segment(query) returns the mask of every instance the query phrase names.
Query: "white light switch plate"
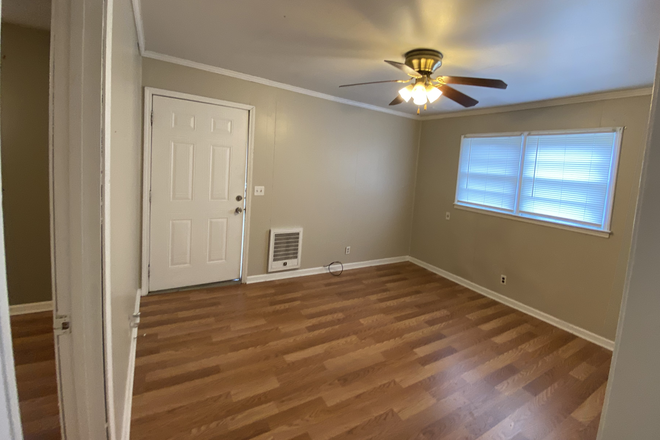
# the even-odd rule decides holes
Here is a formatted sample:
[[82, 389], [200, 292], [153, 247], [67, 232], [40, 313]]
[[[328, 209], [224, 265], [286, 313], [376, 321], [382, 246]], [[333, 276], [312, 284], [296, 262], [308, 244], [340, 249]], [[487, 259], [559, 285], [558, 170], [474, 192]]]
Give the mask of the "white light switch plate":
[[254, 189], [254, 195], [257, 196], [263, 196], [265, 193], [265, 187], [263, 186], [255, 186]]

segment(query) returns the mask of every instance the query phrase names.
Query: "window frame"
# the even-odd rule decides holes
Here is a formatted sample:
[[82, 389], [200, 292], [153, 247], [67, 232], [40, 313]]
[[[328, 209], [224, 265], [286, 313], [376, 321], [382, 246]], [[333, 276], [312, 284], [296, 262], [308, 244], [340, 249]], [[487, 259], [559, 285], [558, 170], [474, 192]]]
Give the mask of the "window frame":
[[[454, 204], [455, 208], [478, 213], [482, 213], [516, 220], [604, 237], [608, 237], [612, 234], [611, 227], [611, 220], [615, 196], [615, 192], [623, 133], [625, 127], [602, 127], [589, 129], [542, 130], [517, 132], [465, 134], [461, 136], [456, 182]], [[547, 215], [536, 215], [520, 212], [520, 204], [522, 181], [522, 175], [525, 159], [528, 136], [547, 135], [589, 134], [592, 133], [616, 133], [609, 174], [609, 184], [607, 190], [602, 227], [583, 222], [564, 219]], [[465, 139], [479, 138], [511, 137], [520, 135], [521, 139], [520, 157], [514, 210], [510, 211], [479, 204], [466, 202], [458, 200], [458, 191], [461, 176], [460, 172], [462, 152]]]

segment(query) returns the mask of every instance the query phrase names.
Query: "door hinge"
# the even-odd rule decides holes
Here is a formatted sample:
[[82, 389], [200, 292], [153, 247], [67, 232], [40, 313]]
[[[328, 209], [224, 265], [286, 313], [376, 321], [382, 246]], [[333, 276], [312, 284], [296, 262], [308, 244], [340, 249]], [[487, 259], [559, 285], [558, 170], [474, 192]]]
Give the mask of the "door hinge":
[[153, 125], [154, 117], [154, 113], [152, 109], [150, 117], [151, 125], [152, 127]]
[[148, 278], [150, 278], [150, 270], [151, 272], [150, 263], [148, 266]]
[[138, 328], [140, 321], [140, 316], [141, 314], [139, 312], [134, 314], [130, 317], [130, 327], [133, 328]]
[[56, 315], [54, 318], [54, 334], [57, 336], [63, 335], [71, 333], [71, 326], [69, 318], [67, 315]]

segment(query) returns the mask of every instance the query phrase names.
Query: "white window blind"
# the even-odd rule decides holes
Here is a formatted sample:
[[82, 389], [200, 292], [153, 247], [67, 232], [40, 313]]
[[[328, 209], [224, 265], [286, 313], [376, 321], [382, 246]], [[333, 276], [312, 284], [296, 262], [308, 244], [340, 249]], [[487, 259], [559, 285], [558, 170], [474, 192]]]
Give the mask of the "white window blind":
[[608, 232], [612, 205], [621, 129], [596, 130], [553, 132], [531, 132], [518, 135], [464, 136], [462, 141], [456, 195], [456, 204], [538, 220]]
[[547, 216], [600, 228], [604, 226], [610, 186], [610, 177], [616, 142], [616, 132], [607, 133], [590, 133], [547, 135], [531, 135], [526, 138], [525, 153], [519, 209], [521, 213], [542, 217]]
[[462, 142], [457, 194], [457, 201], [469, 204], [495, 208], [513, 213], [515, 209], [522, 145], [520, 136], [503, 136], [501, 137], [464, 137]]

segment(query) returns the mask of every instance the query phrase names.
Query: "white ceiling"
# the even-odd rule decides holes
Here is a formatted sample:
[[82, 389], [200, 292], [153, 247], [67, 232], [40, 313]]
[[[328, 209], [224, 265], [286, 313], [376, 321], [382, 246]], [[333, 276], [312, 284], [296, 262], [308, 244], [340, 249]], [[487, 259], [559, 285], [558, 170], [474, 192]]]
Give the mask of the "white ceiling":
[[[648, 86], [652, 84], [660, 33], [660, 1], [654, 0], [249, 0], [234, 1], [213, 0], [141, 0], [146, 50], [235, 71], [327, 94], [413, 114], [417, 109], [412, 103], [388, 107], [401, 85], [385, 84], [339, 89], [340, 84], [407, 77], [382, 61], [386, 59], [403, 61], [403, 53], [418, 46], [442, 50], [445, 59], [440, 74], [499, 78], [510, 84], [506, 91], [464, 86], [455, 87], [481, 101], [476, 108], [506, 105], [598, 92]], [[49, 29], [51, 0], [3, 0], [3, 20], [27, 26]], [[442, 97], [425, 114], [462, 110], [461, 106]]]
[[[339, 84], [407, 77], [382, 61], [386, 59], [403, 61], [402, 54], [416, 47], [436, 48], [445, 54], [441, 74], [499, 78], [510, 84], [506, 91], [463, 86], [455, 87], [481, 101], [476, 108], [520, 103], [611, 90], [648, 86], [652, 84], [660, 34], [660, 0], [650, 0], [287, 0], [140, 0], [147, 50], [248, 74], [344, 98], [384, 107], [394, 98], [401, 85], [387, 84], [338, 89]], [[442, 98], [424, 114], [459, 110], [463, 108], [446, 98]], [[414, 113], [417, 109], [411, 104], [402, 104], [392, 109]]]
[[32, 27], [46, 30], [50, 29], [51, 5], [51, 0], [2, 0], [2, 21], [3, 21], [28, 27]]

